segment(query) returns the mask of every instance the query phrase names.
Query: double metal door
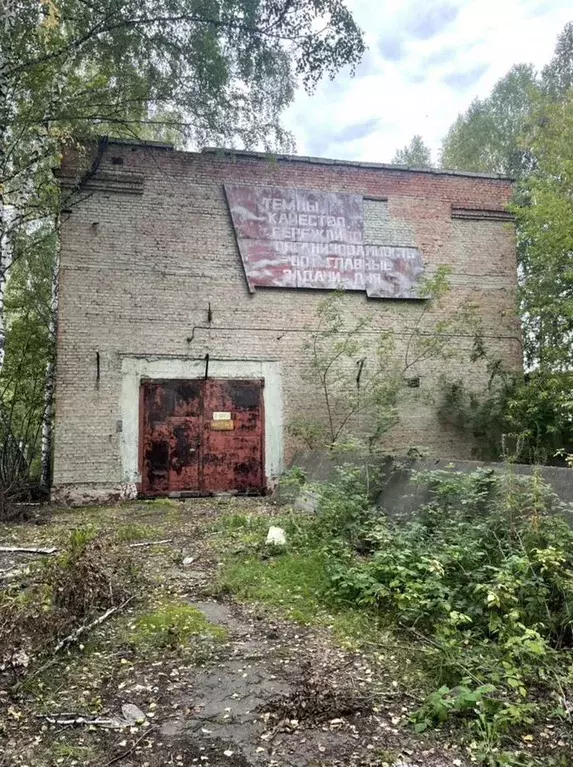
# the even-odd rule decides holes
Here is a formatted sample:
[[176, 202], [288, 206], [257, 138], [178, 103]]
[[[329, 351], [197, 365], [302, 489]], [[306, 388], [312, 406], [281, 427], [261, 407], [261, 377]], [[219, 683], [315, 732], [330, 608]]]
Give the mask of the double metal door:
[[156, 496], [182, 493], [201, 494], [229, 491], [241, 493], [260, 493], [264, 491], [264, 429], [263, 384], [261, 380], [216, 379], [206, 378], [185, 380], [158, 380], [142, 382], [140, 398], [140, 453], [141, 495]]

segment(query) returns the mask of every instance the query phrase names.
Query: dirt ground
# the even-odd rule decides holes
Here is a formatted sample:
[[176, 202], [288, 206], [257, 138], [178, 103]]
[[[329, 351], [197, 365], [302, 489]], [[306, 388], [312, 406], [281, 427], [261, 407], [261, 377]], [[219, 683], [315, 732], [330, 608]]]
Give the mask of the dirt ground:
[[[60, 546], [73, 528], [91, 526], [118, 533], [116, 545], [133, 554], [142, 572], [142, 591], [125, 608], [89, 632], [89, 636], [52, 659], [48, 668], [39, 671], [31, 660], [16, 685], [5, 669], [0, 675], [0, 766], [72, 765], [157, 767], [165, 765], [232, 765], [238, 767], [310, 767], [376, 765], [383, 767], [459, 767], [469, 762], [442, 734], [439, 739], [414, 734], [407, 719], [416, 701], [400, 685], [396, 658], [377, 647], [343, 647], [328, 627], [304, 626], [284, 619], [280, 613], [256, 604], [241, 604], [217, 591], [217, 578], [223, 555], [216, 523], [223, 514], [235, 513], [273, 516], [275, 508], [261, 500], [229, 498], [123, 504], [109, 509], [53, 510], [23, 524], [0, 527], [0, 546]], [[134, 638], [141, 615], [165, 604], [189, 605], [199, 610], [212, 634], [199, 633], [186, 643], [138, 644]], [[23, 569], [35, 555], [0, 551], [0, 572]], [[140, 711], [135, 719], [125, 716], [126, 704]]]

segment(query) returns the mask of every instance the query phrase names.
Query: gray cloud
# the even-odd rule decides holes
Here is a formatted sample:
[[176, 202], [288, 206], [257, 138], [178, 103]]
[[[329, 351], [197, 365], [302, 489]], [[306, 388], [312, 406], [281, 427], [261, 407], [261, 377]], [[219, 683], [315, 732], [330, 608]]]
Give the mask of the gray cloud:
[[364, 138], [374, 132], [379, 128], [380, 122], [379, 118], [371, 118], [358, 123], [350, 124], [332, 136], [332, 141], [339, 143], [344, 143]]
[[426, 75], [418, 73], [410, 75], [406, 75], [406, 78], [409, 83], [415, 84], [419, 84], [425, 81], [426, 79]]
[[354, 77], [359, 78], [379, 73], [380, 69], [375, 56], [368, 50], [364, 55], [359, 65], [357, 66]]
[[[364, 138], [370, 135], [380, 128], [380, 120], [377, 118], [370, 118], [370, 119], [348, 125], [338, 131], [334, 131], [316, 130], [316, 127], [309, 123], [305, 131], [306, 135], [305, 144], [307, 153], [312, 156], [324, 156], [325, 152], [332, 154], [334, 152], [339, 159], [344, 157], [345, 151], [342, 145]], [[334, 145], [339, 145], [335, 148], [334, 149]]]
[[490, 65], [483, 63], [485, 64], [480, 64], [469, 70], [461, 72], [452, 72], [444, 76], [441, 81], [455, 90], [464, 90], [476, 83], [488, 69]]
[[405, 55], [403, 50], [402, 41], [396, 36], [389, 37], [384, 37], [379, 40], [377, 46], [383, 58], [389, 61], [393, 61], [393, 62], [401, 60]]
[[456, 18], [460, 9], [448, 3], [437, 7], [430, 8], [424, 12], [417, 11], [416, 15], [411, 19], [407, 26], [408, 33], [417, 39], [424, 40], [430, 39], [440, 32], [443, 28], [452, 23]]
[[447, 47], [428, 55], [422, 60], [422, 66], [426, 68], [439, 66], [454, 59], [460, 49], [453, 47]]

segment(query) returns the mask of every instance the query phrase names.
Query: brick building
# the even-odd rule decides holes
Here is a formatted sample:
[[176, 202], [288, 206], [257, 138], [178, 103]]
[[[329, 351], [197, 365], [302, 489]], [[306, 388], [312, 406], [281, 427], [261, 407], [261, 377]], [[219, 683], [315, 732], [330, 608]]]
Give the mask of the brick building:
[[[519, 325], [515, 314], [516, 266], [513, 226], [505, 209], [512, 191], [508, 179], [430, 170], [417, 171], [382, 165], [208, 150], [186, 154], [161, 145], [103, 142], [82, 152], [66, 152], [59, 174], [63, 190], [57, 360], [54, 495], [77, 503], [113, 496], [175, 492], [256, 491], [272, 484], [297, 447], [286, 427], [294, 416], [321, 417], [323, 406], [318, 393], [303, 380], [308, 360], [302, 345], [316, 322], [316, 308], [332, 288], [346, 288], [342, 303], [349, 318], [370, 317], [370, 331], [393, 330], [397, 341], [394, 356], [403, 356], [414, 326], [431, 334], [453, 308], [469, 301], [478, 307], [485, 346], [510, 369], [522, 365]], [[472, 445], [439, 422], [437, 408], [442, 375], [480, 387], [486, 380], [485, 366], [469, 365], [470, 334], [452, 337], [453, 357], [427, 360], [408, 372], [420, 382], [401, 399], [399, 424], [385, 437], [387, 449], [400, 453], [416, 444], [438, 457], [471, 458]], [[441, 305], [426, 307], [415, 291], [423, 274], [432, 275], [440, 265], [451, 267], [451, 289]]]

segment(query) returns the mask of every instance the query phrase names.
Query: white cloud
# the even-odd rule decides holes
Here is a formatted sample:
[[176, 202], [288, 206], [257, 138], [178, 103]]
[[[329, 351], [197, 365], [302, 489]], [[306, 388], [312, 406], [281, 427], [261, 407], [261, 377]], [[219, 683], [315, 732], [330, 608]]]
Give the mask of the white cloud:
[[369, 50], [354, 79], [344, 72], [333, 82], [323, 82], [311, 97], [301, 91], [285, 116], [285, 124], [295, 135], [298, 153], [355, 160], [390, 162], [396, 149], [407, 143], [418, 132], [437, 154], [443, 136], [458, 114], [468, 107], [473, 98], [486, 96], [494, 84], [515, 63], [532, 63], [538, 70], [550, 60], [558, 34], [573, 17], [570, 0], [347, 0], [358, 22], [365, 30]]

